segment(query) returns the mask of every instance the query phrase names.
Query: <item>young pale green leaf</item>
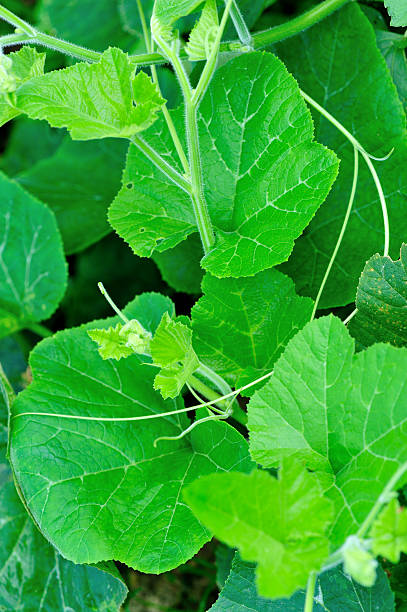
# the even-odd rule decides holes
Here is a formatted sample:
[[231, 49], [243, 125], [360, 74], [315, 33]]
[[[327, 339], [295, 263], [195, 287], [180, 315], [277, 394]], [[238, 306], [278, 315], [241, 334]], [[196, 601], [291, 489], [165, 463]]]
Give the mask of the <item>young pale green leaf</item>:
[[[217, 70], [200, 107], [199, 129], [205, 194], [217, 238], [215, 248], [202, 259], [202, 266], [217, 276], [249, 276], [286, 260], [291, 252], [295, 239], [300, 235], [326, 196], [337, 173], [337, 159], [331, 152], [313, 141], [312, 121], [296, 83], [279, 60], [268, 53], [252, 53], [238, 57]], [[177, 187], [131, 146], [122, 189], [110, 208], [109, 219], [113, 227], [130, 245], [136, 254], [149, 257], [156, 248], [160, 252], [174, 247], [197, 229], [189, 196]], [[160, 121], [144, 134], [145, 140], [182, 173], [165, 121]], [[182, 110], [174, 113], [174, 122], [185, 146]]]
[[54, 211], [64, 244], [65, 252], [69, 254], [81, 251], [109, 233], [110, 227], [106, 218], [107, 209], [120, 187], [123, 167], [125, 162], [128, 143], [122, 139], [115, 139], [80, 142], [72, 141], [70, 137], [66, 136], [57, 151], [52, 155], [33, 164], [16, 176], [16, 180], [29, 192], [44, 202]]
[[219, 23], [216, 0], [206, 0], [200, 19], [196, 23], [190, 34], [188, 42], [185, 48], [190, 61], [198, 61], [208, 58], [212, 50], [219, 27]]
[[391, 25], [394, 27], [403, 27], [407, 26], [407, 5], [405, 0], [385, 0], [385, 5], [391, 18]]
[[372, 587], [376, 580], [376, 571], [378, 563], [372, 554], [367, 548], [366, 544], [360, 540], [357, 536], [350, 536], [342, 549], [343, 559], [343, 566], [345, 573], [352, 577], [356, 582], [366, 587]]
[[195, 305], [192, 310], [193, 343], [200, 360], [208, 365], [224, 377], [237, 388], [260, 377], [270, 371], [290, 338], [310, 320], [312, 309], [312, 300], [296, 296], [293, 281], [276, 270], [267, 270], [249, 278], [241, 279], [218, 279], [207, 274], [202, 285], [204, 295]]
[[164, 313], [163, 317], [151, 342], [150, 347], [153, 363], [161, 368], [160, 372], [156, 376], [154, 382], [154, 388], [159, 390], [164, 399], [177, 397], [179, 395], [187, 381], [199, 366], [199, 361], [192, 347], [192, 330], [182, 323], [174, 321], [169, 317], [168, 313]]
[[216, 537], [230, 546], [238, 547], [242, 558], [248, 561], [257, 561], [257, 583], [259, 594], [272, 598], [291, 596], [297, 589], [305, 586], [310, 572], [320, 568], [328, 554], [328, 540], [326, 535], [332, 516], [332, 504], [323, 495], [317, 478], [305, 470], [299, 463], [289, 460], [283, 460], [278, 479], [258, 469], [249, 475], [236, 473], [212, 475], [200, 478], [185, 489], [184, 496], [189, 506], [202, 523], [207, 526]]
[[362, 347], [366, 347], [377, 342], [389, 342], [396, 346], [407, 346], [407, 245], [402, 245], [400, 260], [394, 262], [388, 257], [383, 257], [377, 254], [367, 262], [360, 278], [356, 297], [357, 315], [350, 321], [349, 328], [351, 333]]
[[[129, 138], [136, 133], [147, 128], [155, 121], [157, 113], [163, 102], [149, 78], [142, 71], [134, 77], [134, 69], [127, 55], [119, 49], [110, 48], [102, 54], [100, 61], [94, 64], [78, 63], [68, 68], [48, 73], [43, 76], [32, 79], [18, 88], [16, 103], [18, 109], [34, 119], [45, 119], [54, 127], [67, 128], [74, 140], [86, 140], [110, 137]], [[147, 93], [146, 101], [135, 106], [134, 101], [140, 100]]]
[[[24, 47], [18, 51], [10, 53], [6, 56], [0, 55], [0, 126], [18, 116], [22, 112], [14, 104], [15, 100], [13, 95], [6, 96], [7, 91], [3, 91], [6, 81], [10, 84], [10, 78], [12, 82], [10, 91], [14, 92], [20, 85], [34, 77], [40, 76], [44, 73], [45, 53], [39, 53], [34, 49], [30, 47]], [[5, 61], [7, 61], [7, 66], [3, 66]]]
[[372, 540], [372, 550], [375, 555], [381, 555], [393, 563], [399, 563], [401, 553], [407, 553], [407, 510], [401, 507], [397, 499], [393, 498], [383, 510], [373, 525], [369, 535]]
[[[407, 166], [406, 117], [382, 55], [377, 48], [375, 35], [371, 25], [356, 3], [350, 3], [320, 23], [287, 42], [278, 45], [278, 54], [297, 79], [302, 89], [318, 102], [348, 129], [369, 153], [376, 156], [384, 156], [394, 149], [389, 159], [382, 162], [373, 162], [382, 184], [388, 208], [390, 227], [390, 254], [395, 257], [407, 233], [407, 218], [405, 211], [407, 192], [407, 175], [399, 169]], [[295, 281], [299, 293], [316, 296], [339, 235], [351, 189], [354, 167], [354, 155], [352, 146], [338, 130], [316, 111], [314, 117], [317, 139], [338, 153], [341, 159], [339, 175], [327, 200], [296, 245], [290, 260], [283, 268]], [[359, 164], [359, 178], [355, 201], [342, 244], [332, 269], [320, 303], [321, 308], [344, 305], [354, 301], [356, 284], [367, 258], [377, 252], [383, 252], [384, 240], [384, 228], [382, 210], [377, 189], [365, 163], [362, 159]]]
[[180, 18], [187, 16], [202, 4], [204, 0], [155, 0], [154, 5], [151, 22], [151, 27], [153, 35], [157, 35], [167, 40], [171, 38], [172, 25]]
[[66, 286], [66, 264], [62, 248], [62, 243], [53, 213], [42, 203], [31, 196], [18, 185], [0, 172], [0, 188], [2, 195], [0, 202], [0, 336], [7, 335], [32, 323], [47, 319], [53, 313], [63, 296]]
[[[183, 407], [182, 400], [164, 400], [153, 388], [154, 368], [144, 363], [147, 358], [134, 355], [119, 361], [103, 360], [83, 327], [61, 332], [37, 345], [30, 358], [34, 381], [17, 399], [13, 406], [10, 456], [18, 483], [30, 510], [42, 531], [64, 556], [77, 563], [96, 563], [102, 560], [114, 559], [145, 572], [159, 573], [177, 566], [193, 556], [210, 537], [209, 532], [195, 518], [182, 500], [183, 488], [202, 474], [232, 470], [250, 471], [253, 467], [244, 438], [226, 423], [204, 423], [181, 441], [160, 442], [155, 449], [153, 442], [158, 436], [179, 434], [190, 424], [184, 413], [165, 417], [165, 413]], [[139, 320], [147, 330], [154, 334], [164, 311], [174, 312], [169, 300], [160, 295], [148, 294], [139, 297], [124, 311], [127, 317]], [[39, 416], [16, 416], [27, 412], [42, 412], [95, 417], [95, 421]], [[150, 416], [164, 413], [162, 418], [125, 422], [100, 422], [97, 417], [115, 418]], [[106, 328], [118, 322], [116, 318], [105, 320]], [[92, 322], [87, 329], [96, 327]]]
[[116, 326], [105, 329], [97, 329], [89, 330], [88, 334], [91, 339], [98, 344], [99, 353], [102, 359], [114, 359], [119, 360], [135, 353], [140, 354], [149, 354], [149, 349], [150, 341], [152, 337], [151, 333], [146, 331], [137, 320], [130, 320], [127, 324], [118, 323]]
[[331, 535], [334, 547], [342, 545], [346, 537], [357, 530], [391, 478], [407, 458], [407, 389], [405, 373], [407, 366], [407, 349], [381, 344], [375, 345], [360, 353], [354, 355], [354, 343], [342, 321], [332, 316], [318, 319], [307, 325], [290, 342], [274, 368], [274, 374], [269, 383], [253, 396], [248, 408], [251, 453], [254, 459], [265, 466], [276, 466], [282, 457], [292, 456], [301, 460], [310, 468], [317, 471], [336, 507], [336, 518]]
[[[319, 574], [315, 591], [313, 606], [313, 612], [395, 612], [394, 596], [390, 588], [387, 576], [382, 569], [378, 568], [377, 579], [374, 587], [370, 588], [363, 587], [354, 581], [338, 567]], [[229, 576], [216, 603], [210, 608], [210, 612], [265, 612], [304, 612], [305, 596], [304, 591], [298, 591], [289, 599], [272, 600], [261, 597], [257, 592], [255, 580], [255, 564], [243, 561], [236, 553]]]

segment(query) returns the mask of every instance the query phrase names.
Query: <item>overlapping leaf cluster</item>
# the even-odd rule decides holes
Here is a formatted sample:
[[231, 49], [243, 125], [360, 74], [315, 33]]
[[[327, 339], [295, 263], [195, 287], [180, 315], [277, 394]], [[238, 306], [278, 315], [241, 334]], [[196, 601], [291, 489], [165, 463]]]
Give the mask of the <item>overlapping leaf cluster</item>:
[[[40, 28], [101, 50], [94, 63], [80, 61], [45, 69], [45, 55], [30, 46], [0, 57], [0, 125], [17, 118], [1, 163], [0, 242], [0, 337], [21, 333], [0, 343], [0, 481], [0, 609], [117, 610], [127, 593], [112, 560], [146, 573], [164, 573], [189, 560], [214, 536], [226, 546], [221, 593], [212, 610], [358, 611], [395, 609], [394, 597], [380, 559], [396, 564], [407, 551], [407, 514], [396, 494], [407, 482], [407, 240], [407, 162], [405, 38], [372, 9], [349, 5], [294, 37], [260, 52], [246, 45], [221, 60], [194, 111], [196, 133], [192, 134], [189, 114], [202, 61], [212, 62], [223, 11], [231, 10], [235, 25], [241, 17], [233, 3], [193, 0], [139, 2], [105, 0], [100, 4], [43, 0], [37, 13]], [[26, 365], [18, 347], [32, 338], [26, 332], [48, 335], [41, 324], [57, 311], [67, 286], [67, 255], [78, 254], [74, 262], [87, 262], [85, 250], [112, 230], [140, 257], [153, 257], [170, 288], [197, 296], [189, 316], [177, 317], [174, 301], [159, 291], [139, 293], [117, 316], [95, 320], [90, 306], [85, 324], [59, 330], [33, 348], [24, 380], [20, 376]], [[349, 196], [354, 168], [353, 145], [343, 137], [347, 129], [372, 156], [391, 156], [359, 170], [355, 199], [338, 253], [332, 261]], [[173, 109], [175, 75], [167, 69], [141, 69], [134, 51], [157, 51], [162, 52], [180, 77], [185, 99]], [[260, 15], [275, 24], [284, 19], [273, 2], [238, 3], [250, 27]], [[392, 26], [407, 26], [403, 1], [386, 1]], [[197, 204], [202, 205], [213, 236], [211, 247], [203, 249]], [[314, 310], [348, 306], [355, 302], [348, 329], [338, 316]], [[390, 254], [381, 255], [388, 220], [390, 229]], [[73, 18], [76, 10], [87, 11], [87, 25]], [[143, 268], [130, 265], [128, 285]], [[311, 115], [302, 90], [315, 101]], [[72, 279], [62, 311], [76, 288]], [[203, 193], [193, 192], [198, 171]], [[235, 35], [229, 22], [223, 38]], [[125, 259], [113, 262], [115, 276]], [[21, 147], [21, 141], [41, 144]]]

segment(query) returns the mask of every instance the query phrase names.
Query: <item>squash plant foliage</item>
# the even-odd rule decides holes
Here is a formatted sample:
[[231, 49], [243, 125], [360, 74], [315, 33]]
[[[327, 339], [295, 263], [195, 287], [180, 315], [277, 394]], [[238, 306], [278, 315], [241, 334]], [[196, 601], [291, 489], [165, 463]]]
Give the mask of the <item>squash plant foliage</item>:
[[[407, 549], [407, 518], [402, 491], [407, 481], [407, 199], [407, 66], [405, 57], [407, 16], [405, 0], [386, 0], [380, 11], [345, 0], [325, 0], [287, 22], [270, 1], [164, 0], [82, 2], [79, 20], [76, 3], [40, 2], [35, 25], [1, 5], [0, 16], [16, 30], [0, 36], [0, 125], [19, 117], [16, 129], [37, 143], [24, 160], [5, 151], [0, 178], [0, 349], [2, 390], [0, 409], [0, 610], [118, 610], [127, 592], [113, 561], [152, 575], [166, 572], [190, 560], [213, 536], [236, 551], [214, 610], [391, 611], [398, 604], [382, 566], [386, 558], [389, 575]], [[153, 258], [170, 287], [195, 297], [190, 316], [178, 316], [169, 294], [140, 290], [123, 309], [100, 282], [100, 289], [115, 316], [101, 320], [89, 305], [86, 324], [49, 333], [42, 323], [59, 307], [68, 283], [66, 257], [97, 242], [111, 230], [133, 250], [135, 264], [127, 278], [132, 283], [144, 258]], [[24, 329], [46, 337], [30, 353], [31, 382], [22, 390], [14, 385], [15, 373], [23, 370], [13, 334], [26, 338]], [[121, 260], [102, 263], [99, 281], [111, 265], [119, 275]], [[56, 51], [69, 56], [63, 68], [56, 61]]]

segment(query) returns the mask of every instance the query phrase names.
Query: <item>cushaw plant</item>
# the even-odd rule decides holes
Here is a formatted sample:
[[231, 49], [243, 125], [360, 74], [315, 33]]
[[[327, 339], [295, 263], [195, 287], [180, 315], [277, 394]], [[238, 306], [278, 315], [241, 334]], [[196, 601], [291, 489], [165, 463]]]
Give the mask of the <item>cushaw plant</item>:
[[[287, 20], [280, 17], [272, 1], [120, 0], [120, 15], [127, 27], [99, 52], [67, 41], [58, 25], [73, 4], [51, 1], [48, 25], [38, 29], [2, 5], [0, 16], [16, 29], [0, 37], [0, 124], [22, 115], [68, 131], [54, 147], [65, 147], [66, 165], [42, 161], [42, 189], [34, 189], [40, 170], [29, 167], [14, 180], [0, 173], [0, 336], [27, 330], [45, 336], [49, 333], [40, 322], [50, 318], [64, 295], [67, 273], [65, 256], [97, 242], [110, 226], [138, 257], [154, 258], [168, 284], [196, 299], [189, 316], [178, 315], [168, 295], [141, 291], [122, 309], [103, 274], [104, 265], [120, 273], [121, 261], [102, 261], [99, 298], [112, 306], [112, 317], [98, 320], [89, 306], [86, 325], [61, 330], [38, 343], [30, 355], [32, 379], [16, 397], [3, 354], [0, 456], [0, 610], [117, 610], [127, 594], [113, 560], [145, 573], [158, 574], [174, 569], [193, 557], [213, 536], [235, 551], [214, 611], [393, 611], [407, 600], [404, 556], [407, 551], [407, 511], [403, 507], [403, 487], [407, 482], [407, 252], [407, 134], [406, 1], [386, 0], [392, 27], [380, 1], [374, 8], [345, 0], [324, 0]], [[92, 23], [92, 10], [110, 3], [94, 0], [75, 25], [82, 32], [109, 28], [109, 13]], [[94, 146], [104, 147], [104, 164], [93, 170], [86, 207], [78, 202], [80, 187], [89, 175]], [[165, 92], [175, 75], [182, 98], [177, 108], [167, 103]], [[120, 190], [114, 194], [118, 160], [125, 145], [128, 149]], [[74, 169], [75, 143], [71, 141], [94, 141]], [[71, 56], [63, 69], [55, 69], [56, 51]], [[55, 205], [55, 191], [64, 190], [64, 204]], [[51, 48], [48, 70], [40, 45]]]

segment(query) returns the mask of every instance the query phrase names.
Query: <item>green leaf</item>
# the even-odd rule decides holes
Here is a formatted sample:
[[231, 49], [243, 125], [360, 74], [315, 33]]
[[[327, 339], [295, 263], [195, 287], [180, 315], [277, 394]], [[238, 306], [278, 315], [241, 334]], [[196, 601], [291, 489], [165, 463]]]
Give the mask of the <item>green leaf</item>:
[[[394, 257], [407, 234], [407, 218], [405, 214], [407, 191], [406, 175], [399, 170], [407, 165], [406, 117], [384, 60], [377, 47], [374, 32], [369, 22], [355, 2], [351, 3], [318, 24], [285, 43], [278, 44], [278, 54], [297, 79], [302, 89], [324, 107], [352, 133], [369, 153], [376, 156], [386, 155], [394, 148], [394, 152], [386, 162], [373, 162], [380, 178], [386, 197], [391, 230], [390, 251]], [[327, 200], [296, 245], [292, 256], [283, 269], [295, 280], [298, 291], [304, 295], [316, 296], [339, 235], [350, 193], [353, 178], [354, 158], [352, 146], [337, 129], [315, 111], [314, 118], [317, 139], [338, 153], [341, 159], [339, 176]], [[377, 252], [382, 252], [384, 243], [383, 217], [377, 190], [365, 162], [360, 160], [358, 187], [352, 213], [339, 251], [322, 295], [321, 308], [344, 305], [353, 301], [358, 278], [367, 258]]]
[[249, 276], [286, 260], [291, 253], [295, 240], [303, 231], [328, 193], [337, 173], [337, 160], [334, 154], [313, 141], [313, 128], [310, 114], [301, 96], [297, 84], [280, 61], [271, 54], [258, 52], [243, 55], [229, 62], [218, 70], [201, 105], [200, 135], [205, 193], [212, 220], [217, 229], [217, 246], [203, 258], [202, 266], [216, 276]]
[[[64, 0], [40, 0], [37, 6], [37, 25], [39, 30], [48, 32], [61, 38], [102, 52], [109, 46], [129, 47], [133, 42], [129, 36], [123, 31], [119, 13], [118, 2], [117, 0], [69, 0], [69, 4]], [[18, 14], [21, 15], [21, 9]]]
[[4, 174], [0, 173], [0, 190], [2, 194], [0, 205], [0, 337], [21, 329], [32, 323], [49, 318], [58, 305], [65, 291], [67, 271], [60, 237], [53, 213], [42, 203], [31, 196], [13, 181], [9, 180]]
[[118, 323], [116, 326], [105, 329], [94, 329], [88, 331], [89, 337], [98, 344], [99, 354], [104, 359], [114, 359], [119, 360], [135, 353], [140, 354], [149, 354], [149, 349], [150, 341], [152, 337], [151, 333], [146, 331], [137, 320], [130, 320], [127, 324]]
[[[118, 49], [109, 48], [102, 55], [100, 61], [94, 64], [78, 63], [71, 67], [48, 73], [43, 76], [32, 79], [18, 89], [16, 107], [33, 119], [45, 119], [54, 127], [67, 128], [73, 140], [87, 140], [99, 138], [114, 137], [128, 138], [152, 124], [163, 101], [158, 95], [151, 80], [147, 86], [145, 73], [141, 72], [134, 76], [134, 69], [127, 55]], [[148, 102], [134, 105], [134, 99], [136, 103], [147, 90]]]
[[[311, 118], [295, 82], [278, 59], [267, 53], [253, 53], [240, 56], [218, 69], [201, 104], [199, 126], [204, 185], [210, 215], [216, 230], [217, 240], [215, 248], [202, 260], [202, 266], [216, 276], [248, 276], [288, 259], [294, 243], [326, 196], [337, 172], [337, 157], [320, 145], [312, 141], [313, 133]], [[177, 187], [131, 146], [123, 182], [123, 187], [110, 209], [109, 220], [114, 228], [130, 245], [136, 254], [149, 257], [156, 248], [160, 252], [174, 247], [197, 229], [189, 196]], [[182, 173], [166, 124], [162, 120], [144, 134], [145, 139], [175, 168]], [[185, 146], [182, 110], [172, 116], [181, 140]], [[259, 107], [259, 95], [263, 103]]]
[[215, 536], [230, 546], [237, 546], [243, 559], [249, 561], [257, 561], [257, 585], [260, 594], [271, 598], [291, 596], [297, 589], [305, 586], [310, 571], [319, 570], [328, 553], [328, 541], [326, 535], [332, 516], [332, 505], [322, 494], [322, 490], [316, 477], [305, 470], [296, 462], [283, 460], [278, 479], [258, 469], [249, 475], [236, 473], [212, 475], [200, 478], [185, 489], [184, 497], [198, 519], [211, 530]]
[[236, 388], [245, 385], [272, 370], [274, 363], [280, 355], [290, 338], [310, 320], [312, 309], [312, 300], [295, 295], [293, 281], [276, 270], [267, 270], [249, 278], [241, 279], [218, 279], [207, 274], [202, 285], [204, 295], [195, 305], [192, 310], [193, 339], [194, 347], [200, 359], [225, 378]]
[[[133, 36], [136, 36], [143, 40], [143, 30], [138, 7], [138, 3], [133, 0], [119, 0], [118, 3], [119, 13], [123, 28]], [[147, 25], [150, 21], [154, 4], [154, 0], [140, 0]]]
[[190, 34], [188, 42], [185, 48], [190, 61], [198, 61], [209, 57], [215, 41], [219, 27], [219, 23], [216, 0], [206, 0], [201, 16], [195, 25]]
[[[99, 568], [75, 565], [58, 554], [39, 532], [26, 511], [17, 494], [3, 448], [3, 431], [7, 439], [7, 427], [8, 409], [0, 394], [0, 609], [25, 611], [42, 610], [46, 612], [65, 612], [69, 609], [79, 612], [90, 612], [94, 610], [103, 610], [107, 612], [115, 612], [123, 602], [127, 593], [127, 589], [118, 572], [113, 564], [102, 564]], [[14, 370], [15, 366], [5, 354], [5, 359], [2, 363], [7, 371]]]
[[[161, 252], [174, 247], [197, 229], [190, 198], [185, 192], [181, 190], [141, 153], [134, 145], [130, 145], [126, 166], [123, 176], [123, 186], [109, 209], [109, 222], [116, 231], [130, 246], [136, 255], [149, 258], [155, 250]], [[143, 134], [143, 138], [177, 170], [183, 174], [183, 171], [165, 121], [161, 114], [153, 126]], [[186, 150], [185, 125], [183, 110], [178, 108], [172, 115], [175, 127], [185, 151]]]
[[407, 416], [407, 387], [405, 383], [405, 374], [407, 366], [407, 350], [380, 344], [354, 355], [354, 343], [342, 321], [332, 316], [317, 319], [307, 325], [291, 341], [275, 366], [273, 378], [250, 401], [248, 409], [251, 453], [254, 459], [266, 467], [277, 466], [282, 457], [293, 456], [318, 473], [327, 493], [335, 501], [336, 517], [331, 536], [333, 547], [342, 545], [346, 537], [357, 530], [400, 465], [407, 460], [406, 426]]
[[[87, 421], [40, 416], [15, 416], [27, 412], [45, 412], [83, 416], [116, 418], [162, 414], [182, 407], [181, 399], [164, 401], [153, 388], [154, 368], [144, 363], [147, 358], [134, 355], [120, 361], [103, 360], [83, 327], [61, 332], [37, 345], [30, 358], [34, 381], [17, 399], [13, 407], [12, 430], [10, 456], [19, 486], [30, 509], [41, 530], [63, 555], [76, 563], [94, 563], [111, 558], [148, 573], [159, 573], [177, 566], [193, 556], [210, 537], [209, 532], [195, 518], [182, 500], [183, 487], [201, 475], [230, 469], [248, 471], [253, 468], [246, 442], [240, 434], [227, 424], [216, 422], [203, 424], [182, 440], [159, 443], [155, 449], [153, 442], [158, 436], [179, 434], [190, 423], [184, 414], [142, 421], [118, 422]], [[164, 312], [174, 312], [170, 300], [159, 295], [147, 294], [139, 297], [124, 310], [126, 316], [137, 320], [153, 334]], [[104, 322], [106, 328], [119, 322], [113, 318]], [[94, 322], [87, 329], [96, 327]]]
[[[338, 567], [324, 572], [318, 577], [313, 606], [313, 612], [395, 612], [394, 596], [390, 588], [385, 572], [379, 567], [377, 580], [373, 588], [365, 588], [355, 582]], [[229, 577], [216, 603], [210, 608], [210, 612], [265, 612], [303, 612], [305, 602], [304, 591], [298, 591], [288, 600], [274, 600], [266, 599], [258, 595], [255, 582], [255, 564], [242, 561], [237, 553]]]
[[193, 234], [177, 246], [162, 253], [156, 251], [153, 255], [153, 260], [157, 265], [164, 281], [178, 292], [197, 294], [201, 294], [201, 284], [203, 272], [200, 266], [200, 261], [202, 257], [202, 244], [197, 234]]
[[55, 213], [67, 255], [75, 253], [98, 241], [111, 230], [106, 218], [107, 209], [120, 187], [121, 179], [128, 143], [122, 139], [81, 142], [74, 142], [68, 135], [54, 154], [40, 161], [17, 175], [16, 180], [28, 191], [46, 203]]
[[401, 507], [397, 499], [393, 498], [382, 511], [373, 525], [369, 535], [372, 540], [372, 549], [374, 554], [383, 556], [393, 563], [398, 563], [402, 552], [407, 553], [407, 510]]
[[378, 342], [389, 342], [396, 346], [407, 346], [407, 245], [402, 245], [400, 260], [394, 262], [388, 257], [383, 257], [377, 254], [367, 262], [360, 278], [356, 297], [357, 315], [350, 321], [349, 328], [351, 333], [362, 347], [366, 347]]
[[171, 32], [171, 27], [179, 18], [187, 16], [202, 4], [204, 0], [155, 0], [154, 5], [152, 18], [155, 23], [154, 27], [159, 29], [167, 38]]
[[372, 554], [368, 550], [366, 543], [362, 541], [356, 536], [350, 536], [346, 541], [342, 549], [343, 559], [343, 565], [345, 573], [352, 577], [356, 582], [366, 587], [372, 587], [376, 580], [376, 570], [378, 563]]
[[168, 313], [164, 313], [163, 317], [150, 345], [151, 354], [154, 364], [161, 368], [160, 372], [156, 375], [154, 382], [154, 388], [159, 390], [164, 399], [178, 397], [187, 381], [199, 366], [199, 361], [192, 347], [192, 330], [182, 323], [173, 321], [169, 316]]
[[387, 9], [389, 14], [391, 18], [391, 25], [394, 27], [403, 27], [407, 26], [407, 6], [404, 0], [385, 0], [384, 4]]
[[[10, 53], [6, 57], [12, 61], [11, 73], [15, 80], [16, 87], [29, 80], [34, 77], [40, 76], [44, 73], [45, 53], [39, 53], [34, 49], [30, 47], [24, 47], [18, 51]], [[11, 96], [11, 105], [3, 93], [0, 93], [0, 126], [3, 125], [20, 114], [22, 111], [15, 106], [13, 96]]]

